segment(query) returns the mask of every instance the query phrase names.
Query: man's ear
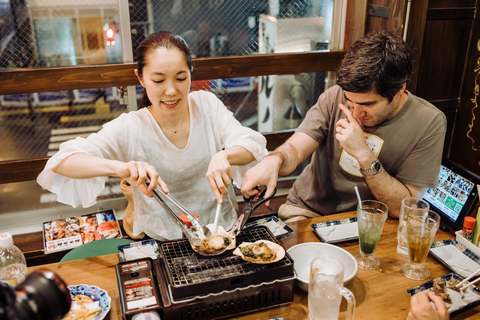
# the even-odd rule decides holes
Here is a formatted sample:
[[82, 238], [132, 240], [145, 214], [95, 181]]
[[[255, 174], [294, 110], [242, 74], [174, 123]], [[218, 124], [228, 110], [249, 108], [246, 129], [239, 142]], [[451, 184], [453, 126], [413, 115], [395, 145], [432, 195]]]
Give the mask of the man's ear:
[[144, 88], [145, 86], [143, 80], [143, 75], [138, 73], [138, 71], [136, 68], [134, 71], [140, 83]]

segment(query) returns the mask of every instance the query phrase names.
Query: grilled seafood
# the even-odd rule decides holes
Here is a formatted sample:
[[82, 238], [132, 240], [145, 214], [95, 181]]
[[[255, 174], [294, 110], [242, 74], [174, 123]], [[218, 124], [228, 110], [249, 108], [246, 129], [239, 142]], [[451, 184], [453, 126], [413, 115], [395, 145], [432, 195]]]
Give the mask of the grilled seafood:
[[282, 259], [285, 255], [285, 251], [283, 247], [273, 242], [266, 240], [259, 240], [253, 243], [244, 242], [235, 249], [233, 253], [241, 257], [245, 260], [253, 263], [264, 264], [276, 262]]
[[207, 238], [202, 234], [198, 233], [199, 238], [203, 241], [201, 246], [196, 246], [192, 245], [193, 250], [201, 255], [210, 256], [216, 255], [220, 254], [229, 249], [233, 249], [235, 246], [235, 236], [232, 235], [225, 231], [223, 227], [217, 225], [217, 232], [215, 235], [213, 228], [213, 224], [206, 225], [211, 231], [213, 235]]

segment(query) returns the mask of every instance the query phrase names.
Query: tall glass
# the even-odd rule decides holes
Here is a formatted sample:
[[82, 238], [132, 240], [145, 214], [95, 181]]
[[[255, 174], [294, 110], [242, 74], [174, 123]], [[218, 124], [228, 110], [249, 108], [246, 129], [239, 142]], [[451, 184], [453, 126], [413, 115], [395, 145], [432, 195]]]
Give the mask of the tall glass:
[[347, 301], [348, 305], [346, 315], [347, 320], [353, 319], [355, 306], [355, 298], [352, 292], [343, 286], [344, 274], [344, 267], [341, 261], [337, 258], [325, 256], [322, 256], [315, 259], [311, 262], [310, 275], [308, 293], [309, 320], [338, 320], [340, 304], [343, 296]]
[[413, 211], [417, 211], [422, 214], [426, 213], [429, 209], [429, 203], [421, 199], [410, 197], [402, 200], [400, 212], [399, 217], [399, 222], [397, 236], [398, 241], [397, 248], [397, 253], [406, 257], [408, 253], [408, 247], [406, 230], [407, 222], [407, 213]]
[[376, 269], [380, 266], [380, 262], [374, 255], [377, 246], [382, 232], [385, 221], [388, 216], [388, 207], [381, 202], [374, 200], [363, 200], [357, 207], [357, 218], [359, 237], [360, 253], [355, 256], [358, 264], [359, 268], [366, 270], [372, 270]]
[[422, 213], [414, 211], [408, 213], [407, 218], [408, 259], [410, 261], [402, 267], [402, 274], [410, 279], [417, 280], [425, 280], [430, 274], [429, 270], [424, 265], [430, 249], [433, 240], [440, 223], [440, 216], [431, 210], [425, 213]]

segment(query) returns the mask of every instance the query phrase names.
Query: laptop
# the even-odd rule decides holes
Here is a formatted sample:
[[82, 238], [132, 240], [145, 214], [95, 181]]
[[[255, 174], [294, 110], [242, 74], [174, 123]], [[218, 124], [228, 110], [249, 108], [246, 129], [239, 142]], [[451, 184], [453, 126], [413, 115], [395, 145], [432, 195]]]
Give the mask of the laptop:
[[462, 229], [464, 218], [471, 215], [478, 201], [479, 197], [477, 187], [480, 182], [480, 177], [450, 160], [443, 157], [440, 170], [438, 184], [436, 188], [429, 188], [423, 198], [426, 201], [430, 204], [430, 209], [439, 214], [441, 218], [440, 228], [444, 230], [447, 229], [453, 233], [458, 230]]

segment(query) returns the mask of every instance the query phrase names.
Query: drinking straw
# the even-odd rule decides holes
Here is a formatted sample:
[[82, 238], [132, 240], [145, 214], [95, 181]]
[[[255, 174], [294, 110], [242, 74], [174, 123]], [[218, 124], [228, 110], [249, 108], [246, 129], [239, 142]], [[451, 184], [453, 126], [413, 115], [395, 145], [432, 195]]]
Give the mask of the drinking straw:
[[354, 186], [354, 187], [357, 197], [360, 209], [362, 209], [362, 201], [360, 196], [359, 193], [357, 186]]
[[425, 214], [422, 218], [422, 224], [421, 237], [423, 238], [425, 230], [426, 222], [428, 218], [428, 212], [429, 211], [425, 212]]

